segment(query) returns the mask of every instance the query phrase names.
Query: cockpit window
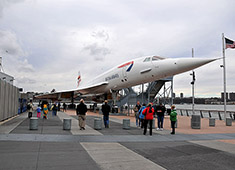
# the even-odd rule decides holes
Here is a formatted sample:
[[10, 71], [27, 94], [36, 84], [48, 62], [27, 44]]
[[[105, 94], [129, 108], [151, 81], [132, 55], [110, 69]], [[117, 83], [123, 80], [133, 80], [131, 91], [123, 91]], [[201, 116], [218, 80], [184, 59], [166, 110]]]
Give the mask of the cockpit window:
[[150, 57], [146, 57], [148, 58], [145, 58], [143, 62], [148, 62], [152, 59]]
[[162, 60], [165, 59], [165, 58], [157, 56], [153, 56], [152, 59], [152, 61]]

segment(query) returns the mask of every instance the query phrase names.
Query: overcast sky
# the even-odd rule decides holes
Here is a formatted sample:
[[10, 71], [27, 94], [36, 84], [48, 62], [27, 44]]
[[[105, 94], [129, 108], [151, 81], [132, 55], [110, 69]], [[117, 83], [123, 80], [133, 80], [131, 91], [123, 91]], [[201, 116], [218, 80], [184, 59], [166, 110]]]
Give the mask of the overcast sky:
[[[3, 58], [3, 67], [5, 72], [15, 77], [15, 85], [19, 87], [23, 87], [25, 91], [33, 91], [42, 92], [51, 91], [54, 87], [57, 91], [76, 88], [76, 79], [79, 70], [81, 73], [83, 82], [91, 79], [114, 66], [128, 60], [143, 56], [152, 55], [157, 55], [170, 58], [191, 57], [191, 49], [194, 48], [195, 53], [195, 57], [204, 58], [215, 58], [222, 57], [222, 32], [230, 39], [235, 40], [235, 20], [234, 16], [235, 0], [204, 0], [202, 1], [194, 0], [85, 0], [0, 0], [0, 54]], [[223, 72], [220, 66], [223, 60], [220, 60], [196, 69], [196, 76], [195, 95], [198, 97], [219, 96], [223, 89]], [[235, 92], [235, 50], [227, 49], [226, 54], [227, 92]], [[182, 91], [186, 97], [191, 95], [191, 77], [189, 72], [174, 77], [174, 91], [178, 97]]]

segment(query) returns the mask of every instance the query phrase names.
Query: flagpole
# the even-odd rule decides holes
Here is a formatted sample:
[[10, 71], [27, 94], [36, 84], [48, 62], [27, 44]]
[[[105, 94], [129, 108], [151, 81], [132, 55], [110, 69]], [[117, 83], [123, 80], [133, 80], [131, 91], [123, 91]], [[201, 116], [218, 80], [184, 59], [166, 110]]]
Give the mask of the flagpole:
[[[192, 87], [192, 112], [194, 116], [195, 113], [195, 108], [194, 110], [195, 102], [194, 89], [195, 77], [195, 73], [193, 69], [192, 71], [192, 75], [191, 73], [192, 77], [192, 83], [191, 81]], [[192, 58], [194, 58], [194, 50], [192, 47]]]
[[226, 87], [226, 74], [225, 59], [225, 42], [224, 33], [222, 33], [222, 40], [223, 44], [222, 42], [223, 46], [223, 71], [224, 85], [224, 121], [226, 121], [226, 102], [227, 98]]

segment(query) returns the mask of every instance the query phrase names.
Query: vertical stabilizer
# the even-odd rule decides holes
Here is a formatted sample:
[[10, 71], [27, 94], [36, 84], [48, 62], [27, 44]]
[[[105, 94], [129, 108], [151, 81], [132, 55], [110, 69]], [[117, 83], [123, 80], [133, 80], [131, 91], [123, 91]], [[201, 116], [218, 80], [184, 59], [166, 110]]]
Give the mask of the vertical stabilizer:
[[79, 70], [77, 80], [77, 87], [79, 87], [81, 80], [81, 75]]

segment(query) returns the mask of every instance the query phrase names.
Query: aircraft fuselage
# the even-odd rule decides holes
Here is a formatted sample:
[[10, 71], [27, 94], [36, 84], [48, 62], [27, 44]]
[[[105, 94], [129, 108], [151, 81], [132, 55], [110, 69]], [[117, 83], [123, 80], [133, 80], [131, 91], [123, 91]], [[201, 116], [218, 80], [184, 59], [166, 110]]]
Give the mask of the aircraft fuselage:
[[94, 89], [94, 93], [104, 93], [110, 90], [119, 90], [124, 88], [131, 87], [137, 85], [154, 81], [165, 78], [194, 69], [210, 62], [214, 61], [215, 59], [188, 58], [163, 58], [155, 56], [151, 56], [149, 57], [144, 57], [135, 59], [122, 64], [115, 67], [111, 69], [97, 77], [92, 81], [88, 83], [89, 85], [96, 84], [100, 82], [107, 82], [107, 86], [98, 88]]

